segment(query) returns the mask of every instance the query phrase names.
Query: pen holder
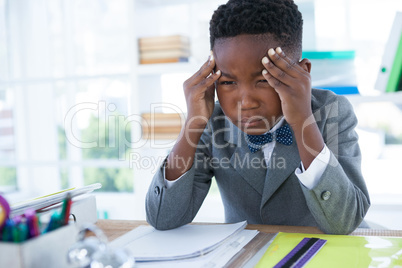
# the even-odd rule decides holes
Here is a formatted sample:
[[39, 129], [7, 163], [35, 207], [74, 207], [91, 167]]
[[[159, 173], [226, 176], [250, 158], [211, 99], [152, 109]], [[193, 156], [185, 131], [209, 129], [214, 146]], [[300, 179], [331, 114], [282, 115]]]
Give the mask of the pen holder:
[[66, 255], [69, 248], [75, 242], [75, 238], [77, 233], [77, 229], [75, 224], [70, 224], [52, 231], [30, 239], [24, 242], [17, 243], [11, 242], [0, 242], [0, 267], [26, 268], [29, 267], [70, 267], [67, 262]]

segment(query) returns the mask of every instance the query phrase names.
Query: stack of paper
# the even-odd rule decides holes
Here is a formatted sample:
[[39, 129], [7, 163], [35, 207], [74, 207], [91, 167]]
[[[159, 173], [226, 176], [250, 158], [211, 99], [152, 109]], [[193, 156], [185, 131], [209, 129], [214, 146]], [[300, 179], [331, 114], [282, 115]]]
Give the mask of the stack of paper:
[[111, 247], [124, 248], [130, 252], [137, 262], [137, 265], [149, 267], [153, 266], [162, 267], [222, 267], [252, 239], [259, 232], [252, 230], [244, 230], [246, 221], [233, 224], [187, 225], [175, 229], [164, 231], [160, 231], [148, 226], [141, 226], [118, 238], [110, 243]]

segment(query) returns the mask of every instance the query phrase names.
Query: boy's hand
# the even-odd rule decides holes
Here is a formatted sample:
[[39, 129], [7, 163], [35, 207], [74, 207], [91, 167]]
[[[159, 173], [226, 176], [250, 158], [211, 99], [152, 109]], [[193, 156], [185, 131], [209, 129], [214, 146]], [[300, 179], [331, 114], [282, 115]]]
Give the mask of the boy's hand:
[[215, 61], [212, 54], [208, 59], [196, 73], [184, 82], [183, 86], [187, 105], [187, 113], [188, 115], [187, 120], [191, 127], [192, 128], [204, 129], [208, 121], [212, 114], [214, 107], [215, 87], [214, 83], [219, 78], [221, 74], [220, 70], [213, 72], [215, 65]]
[[300, 62], [296, 62], [286, 56], [279, 46], [276, 51], [272, 48], [268, 50], [268, 57], [262, 58], [262, 63], [266, 70], [263, 70], [263, 75], [271, 86], [276, 90], [280, 98], [284, 117], [289, 124], [294, 127], [301, 127], [307, 118], [312, 115], [311, 104], [311, 77], [309, 72], [301, 66], [307, 66], [306, 62], [309, 66], [310, 62], [306, 59], [304, 59]]
[[276, 51], [269, 49], [268, 56], [263, 58], [262, 62], [266, 70], [263, 70], [263, 75], [268, 82], [276, 91], [281, 99], [282, 111], [286, 120], [292, 128], [296, 139], [300, 157], [305, 169], [307, 169], [315, 158], [323, 148], [325, 143], [316, 123], [308, 123], [307, 120], [312, 118], [311, 98], [311, 77], [309, 72], [311, 63], [306, 58], [300, 62], [296, 62], [286, 56], [280, 48], [276, 48]]

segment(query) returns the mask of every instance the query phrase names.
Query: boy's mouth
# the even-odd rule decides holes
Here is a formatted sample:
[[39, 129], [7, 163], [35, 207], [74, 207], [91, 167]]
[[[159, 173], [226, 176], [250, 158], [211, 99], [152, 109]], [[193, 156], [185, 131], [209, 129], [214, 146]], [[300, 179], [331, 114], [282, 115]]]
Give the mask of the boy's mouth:
[[242, 118], [239, 122], [241, 126], [248, 128], [259, 126], [263, 123], [264, 120], [261, 118], [254, 118], [250, 117], [252, 118]]

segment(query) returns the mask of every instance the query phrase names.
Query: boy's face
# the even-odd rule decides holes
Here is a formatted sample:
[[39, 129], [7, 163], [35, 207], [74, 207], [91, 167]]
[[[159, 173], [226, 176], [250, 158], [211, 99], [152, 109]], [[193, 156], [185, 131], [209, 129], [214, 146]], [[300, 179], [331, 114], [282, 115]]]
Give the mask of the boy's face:
[[268, 83], [261, 73], [264, 68], [261, 62], [262, 58], [266, 56], [269, 48], [275, 48], [280, 45], [274, 40], [263, 38], [259, 38], [253, 35], [240, 35], [235, 37], [222, 39], [215, 43], [214, 48], [214, 54], [216, 65], [216, 70], [221, 70], [222, 74], [216, 84], [216, 89], [218, 98], [223, 111], [228, 118], [245, 133], [255, 135], [262, 134], [268, 131], [282, 116], [281, 102], [278, 94]]

